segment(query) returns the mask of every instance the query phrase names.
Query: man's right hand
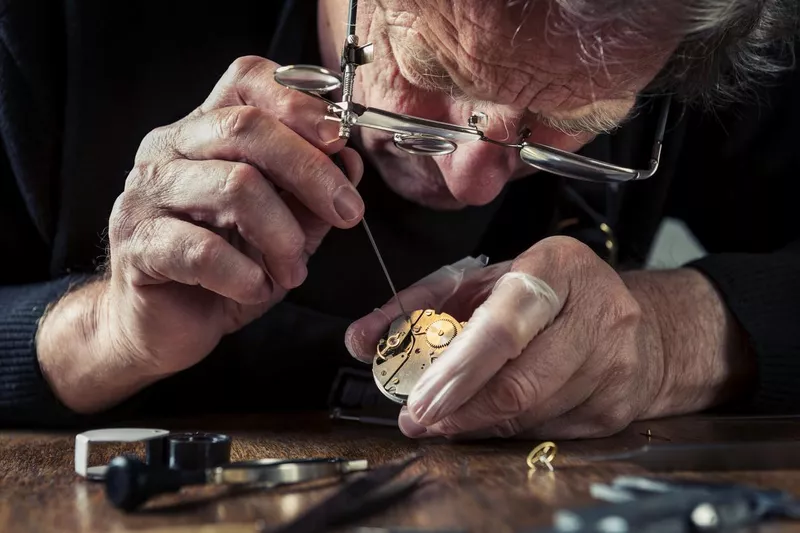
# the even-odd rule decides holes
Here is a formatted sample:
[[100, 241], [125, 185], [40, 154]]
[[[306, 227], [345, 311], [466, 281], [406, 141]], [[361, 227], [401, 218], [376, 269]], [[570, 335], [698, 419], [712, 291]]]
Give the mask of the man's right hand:
[[[306, 263], [331, 227], [350, 228], [360, 221], [365, 207], [355, 188], [364, 170], [361, 158], [338, 138], [338, 123], [325, 120], [325, 103], [281, 86], [274, 81], [275, 62], [249, 56], [235, 61], [203, 104], [183, 120], [152, 131], [143, 139], [123, 192], [116, 201], [109, 222], [110, 278], [72, 293], [52, 308], [41, 324], [36, 346], [43, 371], [61, 401], [78, 412], [91, 412], [110, 406], [154, 381], [194, 365], [211, 352], [223, 335], [239, 329], [265, 312], [306, 279]], [[329, 158], [339, 152], [350, 180]]]

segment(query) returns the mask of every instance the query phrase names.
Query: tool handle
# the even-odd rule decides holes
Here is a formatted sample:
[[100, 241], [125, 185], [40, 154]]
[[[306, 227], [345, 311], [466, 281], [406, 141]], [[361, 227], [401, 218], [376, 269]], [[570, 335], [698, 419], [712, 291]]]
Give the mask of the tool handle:
[[628, 502], [557, 511], [555, 518], [555, 530], [563, 532], [588, 533], [609, 533], [613, 531], [635, 531], [645, 533], [690, 533], [696, 531], [720, 530], [752, 524], [757, 520], [745, 495], [736, 491], [722, 491], [717, 493], [695, 490], [678, 491], [643, 498]]
[[109, 464], [105, 478], [105, 489], [108, 500], [116, 507], [125, 511], [130, 511], [134, 510], [156, 495], [176, 492], [184, 486], [205, 483], [205, 472], [201, 470], [195, 471], [183, 471], [173, 470], [160, 466], [150, 466], [133, 457], [121, 456], [113, 459]]

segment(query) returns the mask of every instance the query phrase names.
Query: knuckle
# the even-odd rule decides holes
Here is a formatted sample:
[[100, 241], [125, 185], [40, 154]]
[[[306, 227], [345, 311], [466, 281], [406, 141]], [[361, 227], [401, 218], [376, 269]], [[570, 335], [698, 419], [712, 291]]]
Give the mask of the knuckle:
[[595, 253], [588, 246], [576, 239], [564, 236], [552, 236], [544, 239], [536, 243], [518, 258], [512, 262], [511, 270], [525, 270], [525, 266], [533, 256], [539, 261], [552, 266], [553, 271], [574, 273], [587, 265], [599, 260]]
[[529, 406], [535, 403], [536, 393], [536, 387], [530, 379], [520, 373], [507, 372], [499, 375], [495, 378], [493, 385], [489, 391], [487, 397], [488, 406], [491, 411], [502, 417], [512, 417], [526, 411]]
[[146, 160], [156, 158], [158, 154], [171, 153], [172, 140], [174, 136], [174, 128], [171, 126], [160, 126], [148, 132], [143, 138], [141, 142], [135, 158], [137, 161], [142, 160]]
[[307, 98], [298, 92], [284, 87], [279, 87], [284, 90], [277, 91], [276, 98], [276, 110], [282, 117], [288, 117], [299, 116], [303, 111], [307, 110], [309, 104]]
[[265, 181], [257, 170], [253, 167], [244, 163], [237, 163], [232, 165], [222, 185], [222, 193], [224, 196], [234, 200], [253, 197], [257, 192], [260, 183]]
[[217, 136], [221, 139], [235, 139], [251, 132], [262, 119], [262, 113], [258, 108], [250, 106], [240, 106], [236, 107], [226, 108], [219, 113], [216, 121], [215, 128]]
[[317, 150], [313, 150], [303, 159], [298, 170], [298, 178], [303, 182], [316, 186], [333, 187], [333, 177], [329, 175], [329, 171], [331, 163], [329, 158]]
[[500, 321], [495, 318], [493, 318], [484, 325], [484, 335], [491, 341], [498, 351], [513, 354], [515, 357], [524, 347], [520, 345], [524, 343], [526, 325], [525, 321], [519, 320]]
[[291, 263], [297, 262], [303, 255], [306, 246], [305, 237], [301, 234], [297, 232], [288, 232], [283, 237], [279, 247], [275, 250], [274, 257], [277, 260], [282, 262]]
[[627, 353], [623, 350], [619, 350], [620, 355], [615, 357], [611, 365], [610, 375], [613, 383], [625, 386], [631, 383], [637, 375], [638, 367], [638, 362], [632, 355], [621, 355]]
[[522, 434], [523, 428], [518, 419], [514, 418], [510, 418], [499, 423], [494, 427], [494, 432], [498, 438], [511, 438]]
[[624, 399], [622, 399], [602, 409], [595, 414], [592, 425], [594, 429], [593, 434], [599, 437], [612, 435], [624, 429], [630, 424], [634, 417], [634, 410], [631, 404]]
[[239, 57], [232, 62], [228, 69], [229, 77], [235, 82], [239, 81], [251, 74], [252, 72], [264, 67], [265, 65], [269, 63], [266, 59], [258, 56], [250, 55]]
[[253, 296], [259, 294], [268, 280], [265, 272], [260, 269], [253, 269], [242, 277], [238, 284], [239, 288], [240, 298], [241, 300], [256, 303], [258, 300], [253, 300]]
[[643, 313], [641, 306], [634, 296], [626, 291], [620, 292], [615, 292], [608, 297], [602, 299], [599, 303], [599, 316], [605, 323], [613, 325], [611, 327], [629, 328], [634, 327], [641, 322]]
[[140, 189], [148, 190], [159, 182], [159, 166], [151, 162], [137, 162], [128, 174], [125, 183], [125, 190], [130, 191]]
[[446, 436], [453, 436], [461, 434], [465, 432], [464, 426], [457, 417], [452, 416], [441, 420], [442, 421], [437, 422], [437, 428], [439, 432]]
[[187, 267], [190, 271], [195, 272], [205, 270], [206, 267], [215, 263], [221, 259], [222, 249], [218, 239], [206, 238], [198, 241], [194, 240], [184, 240], [180, 242], [178, 249], [183, 256]]
[[108, 233], [109, 243], [113, 248], [126, 241], [132, 238], [135, 233], [138, 222], [138, 209], [135, 202], [130, 201], [131, 195], [128, 193], [122, 193], [116, 200], [110, 213]]

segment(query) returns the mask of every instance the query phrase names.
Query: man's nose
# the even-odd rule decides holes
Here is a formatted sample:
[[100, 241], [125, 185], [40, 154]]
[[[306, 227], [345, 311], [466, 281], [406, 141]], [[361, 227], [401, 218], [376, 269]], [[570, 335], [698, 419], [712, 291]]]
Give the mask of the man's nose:
[[[517, 168], [519, 159], [517, 150], [482, 141], [476, 141], [459, 145], [455, 152], [450, 155], [440, 159], [439, 166], [445, 181], [452, 195], [459, 201], [468, 205], [484, 205], [496, 198]], [[485, 136], [498, 139], [498, 137], [491, 137], [494, 132], [486, 131]], [[506, 137], [504, 129], [500, 138]]]

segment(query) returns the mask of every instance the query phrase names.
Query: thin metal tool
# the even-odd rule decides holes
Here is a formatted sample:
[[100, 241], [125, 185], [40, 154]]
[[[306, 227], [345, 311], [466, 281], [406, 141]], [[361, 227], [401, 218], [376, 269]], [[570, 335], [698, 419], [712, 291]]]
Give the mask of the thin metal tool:
[[272, 487], [334, 477], [367, 470], [368, 466], [367, 460], [347, 460], [339, 458], [299, 459], [267, 459], [238, 462], [212, 468], [193, 470], [174, 470], [166, 467], [148, 465], [133, 457], [120, 456], [113, 459], [108, 466], [105, 479], [106, 496], [114, 506], [126, 511], [132, 511], [144, 504], [149, 499], [157, 495], [176, 492], [184, 487], [194, 485], [256, 485]]
[[349, 482], [340, 490], [288, 523], [272, 528], [262, 522], [256, 529], [258, 533], [323, 533], [352, 522], [359, 520], [399, 502], [419, 488], [424, 478], [424, 473], [405, 479], [392, 481], [421, 458], [414, 456], [399, 462], [382, 465]]
[[[399, 306], [404, 317], [408, 320], [410, 320], [410, 316], [405, 310], [400, 299], [385, 263], [380, 252], [372, 233], [364, 216], [362, 219], [362, 226], [366, 233], [375, 254], [378, 260], [395, 299]], [[342, 172], [347, 176], [346, 168], [339, 154], [338, 153], [331, 156], [332, 160]]]
[[410, 316], [406, 311], [398, 294], [392, 280], [381, 254], [377, 246], [376, 242], [368, 225], [365, 217], [362, 217], [362, 224], [367, 235], [388, 283], [404, 317], [410, 320]]

